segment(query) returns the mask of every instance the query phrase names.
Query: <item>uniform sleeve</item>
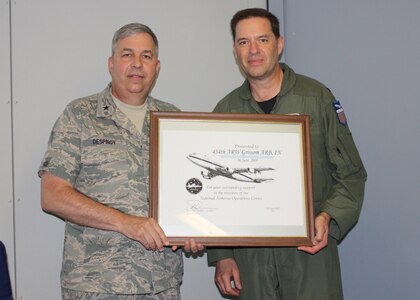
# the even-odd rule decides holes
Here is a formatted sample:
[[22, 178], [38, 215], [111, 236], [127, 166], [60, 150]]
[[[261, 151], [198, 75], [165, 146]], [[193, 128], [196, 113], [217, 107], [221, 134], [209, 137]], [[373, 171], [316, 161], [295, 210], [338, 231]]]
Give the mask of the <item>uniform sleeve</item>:
[[332, 175], [334, 184], [327, 198], [319, 209], [328, 213], [333, 219], [330, 226], [330, 235], [340, 241], [357, 222], [359, 217], [363, 201], [365, 185], [367, 174], [364, 167], [354, 142], [350, 131], [344, 116], [337, 114], [331, 101], [326, 107], [324, 120], [326, 145], [329, 160], [333, 170]]
[[213, 113], [221, 113], [226, 112], [227, 108], [224, 108], [221, 100], [215, 107], [213, 110]]
[[48, 147], [37, 174], [41, 177], [44, 171], [46, 171], [54, 175], [66, 180], [73, 185], [79, 172], [80, 164], [80, 126], [77, 124], [76, 119], [69, 106], [68, 106], [63, 113], [58, 119], [55, 124], [49, 138]]
[[207, 248], [207, 256], [208, 264], [209, 266], [213, 266], [216, 265], [217, 262], [223, 259], [232, 258], [234, 258], [233, 249], [229, 248]]

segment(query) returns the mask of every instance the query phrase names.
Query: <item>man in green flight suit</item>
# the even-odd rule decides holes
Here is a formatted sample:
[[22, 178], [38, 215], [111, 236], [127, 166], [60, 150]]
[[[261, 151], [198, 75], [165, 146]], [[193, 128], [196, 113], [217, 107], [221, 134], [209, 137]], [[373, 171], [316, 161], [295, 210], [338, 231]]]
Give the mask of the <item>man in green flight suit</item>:
[[215, 281], [222, 294], [248, 300], [258, 300], [281, 299], [291, 300], [300, 299], [339, 300], [343, 297], [337, 244], [357, 222], [363, 201], [365, 183], [367, 175], [354, 143], [341, 105], [327, 88], [316, 80], [297, 74], [288, 65], [277, 62], [283, 50], [284, 41], [279, 32], [279, 21], [274, 15], [263, 9], [253, 8], [236, 12], [231, 21], [231, 27], [234, 43], [234, 55], [240, 68], [246, 79], [242, 86], [234, 90], [219, 102], [213, 112], [245, 113], [298, 114], [311, 116], [311, 134], [315, 224], [315, 236], [313, 240], [313, 246], [266, 248], [208, 248], [208, 264], [216, 266]]

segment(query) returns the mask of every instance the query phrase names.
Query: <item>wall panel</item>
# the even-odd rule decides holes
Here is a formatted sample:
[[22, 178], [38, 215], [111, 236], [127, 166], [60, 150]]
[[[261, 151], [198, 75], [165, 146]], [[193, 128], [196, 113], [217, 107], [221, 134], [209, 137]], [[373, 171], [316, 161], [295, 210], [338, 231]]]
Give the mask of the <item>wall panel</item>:
[[9, 13], [10, 9], [8, 1], [3, 1], [0, 5], [0, 89], [0, 179], [0, 240], [5, 244], [7, 253], [11, 279], [14, 283], [14, 207], [13, 195], [12, 174], [12, 123], [11, 119], [12, 113], [11, 83], [10, 76], [10, 22]]

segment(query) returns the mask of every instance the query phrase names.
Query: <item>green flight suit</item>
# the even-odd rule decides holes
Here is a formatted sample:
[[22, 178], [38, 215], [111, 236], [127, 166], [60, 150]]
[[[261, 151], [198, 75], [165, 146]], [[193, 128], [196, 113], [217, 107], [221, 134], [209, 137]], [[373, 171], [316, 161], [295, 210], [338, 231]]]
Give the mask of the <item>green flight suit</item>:
[[[313, 79], [297, 74], [285, 64], [281, 64], [284, 75], [280, 92], [271, 114], [290, 114], [311, 115], [311, 134], [314, 206], [315, 215], [323, 211], [329, 214], [332, 218], [329, 229], [329, 241], [328, 246], [316, 254], [311, 255], [291, 247], [267, 248], [208, 248], [208, 265], [213, 265], [221, 259], [234, 258], [240, 270], [242, 289], [240, 299], [253, 300], [279, 299], [292, 300], [297, 299], [338, 300], [343, 298], [337, 244], [357, 222], [363, 201], [365, 183], [367, 175], [353, 140], [343, 112], [340, 108], [335, 107], [338, 103], [332, 94], [324, 85]], [[234, 90], [219, 102], [213, 112], [246, 113], [260, 114], [264, 113], [251, 94], [248, 81], [245, 81], [242, 86]]]

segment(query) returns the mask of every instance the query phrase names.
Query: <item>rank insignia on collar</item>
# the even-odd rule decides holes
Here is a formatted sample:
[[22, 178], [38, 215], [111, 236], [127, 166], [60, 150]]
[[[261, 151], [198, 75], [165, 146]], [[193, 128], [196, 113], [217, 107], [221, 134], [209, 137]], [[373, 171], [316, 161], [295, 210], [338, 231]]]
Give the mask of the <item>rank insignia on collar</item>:
[[347, 121], [346, 116], [342, 107], [342, 106], [338, 100], [336, 100], [333, 102], [333, 106], [337, 116], [338, 120], [340, 124], [345, 125], [347, 124]]

